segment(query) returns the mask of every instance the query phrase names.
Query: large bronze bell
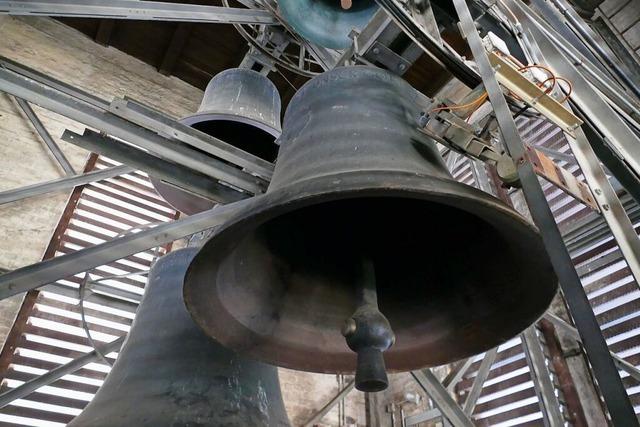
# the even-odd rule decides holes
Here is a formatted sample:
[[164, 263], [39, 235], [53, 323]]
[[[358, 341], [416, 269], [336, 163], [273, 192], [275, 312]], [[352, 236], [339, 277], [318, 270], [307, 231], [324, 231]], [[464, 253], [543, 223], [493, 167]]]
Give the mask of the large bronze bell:
[[255, 426], [284, 427], [289, 425], [280, 390], [277, 368], [244, 359], [210, 339], [193, 322], [182, 302], [182, 283], [187, 266], [197, 252], [194, 247], [170, 253], [159, 260], [151, 270], [146, 292], [123, 348], [105, 382], [87, 408], [68, 425], [75, 427], [128, 427], [132, 426], [167, 427], [189, 426], [210, 427], [219, 426], [238, 427]]
[[[206, 88], [202, 102], [196, 114], [183, 118], [181, 122], [265, 160], [272, 162], [277, 158], [278, 146], [274, 141], [281, 135], [281, 99], [276, 87], [266, 76], [248, 69], [235, 68], [226, 70], [214, 76]], [[214, 202], [197, 196], [153, 178], [151, 180], [158, 193], [177, 210], [190, 215], [210, 209], [214, 206]]]
[[302, 370], [327, 373], [355, 371], [357, 359], [360, 389], [369, 391], [385, 388], [381, 352], [390, 371], [404, 371], [447, 363], [488, 350], [520, 333], [544, 312], [556, 292], [556, 280], [542, 242], [535, 228], [516, 212], [487, 193], [455, 181], [448, 172], [432, 140], [424, 140], [416, 125], [420, 110], [413, 101], [417, 94], [405, 81], [385, 71], [367, 67], [339, 68], [314, 78], [296, 93], [286, 112], [279, 156], [269, 189], [218, 230], [195, 257], [185, 277], [185, 302], [194, 319], [208, 334], [230, 348], [275, 365]]
[[378, 8], [376, 0], [279, 0], [278, 4], [283, 16], [289, 25], [298, 33], [308, 40], [322, 46], [335, 49], [343, 49], [349, 47], [351, 43], [350, 34], [352, 30], [361, 30], [370, 20]]

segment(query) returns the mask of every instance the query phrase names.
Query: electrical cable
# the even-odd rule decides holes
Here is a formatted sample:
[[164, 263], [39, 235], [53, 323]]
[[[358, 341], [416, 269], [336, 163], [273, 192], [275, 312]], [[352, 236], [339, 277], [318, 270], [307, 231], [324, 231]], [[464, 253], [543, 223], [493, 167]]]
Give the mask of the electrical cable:
[[568, 85], [568, 89], [565, 94], [564, 98], [558, 102], [562, 103], [568, 100], [573, 91], [573, 86], [571, 82], [567, 79], [563, 77], [556, 77], [557, 79], [562, 81], [566, 83]]
[[[87, 270], [79, 286], [79, 306], [82, 325], [89, 343], [99, 358], [109, 366], [113, 366], [113, 365], [102, 352], [96, 344], [92, 336], [87, 322], [84, 304], [86, 289], [88, 283], [98, 283], [105, 280], [123, 278], [127, 276], [148, 274], [148, 272], [136, 272], [123, 275], [118, 275], [109, 277], [105, 277], [95, 280], [90, 280], [89, 272]], [[151, 223], [145, 225], [134, 227], [124, 232], [120, 233], [113, 238], [123, 237], [136, 231], [140, 231], [158, 224], [159, 223]], [[160, 254], [160, 247], [158, 246], [153, 249], [151, 265], [153, 265]]]
[[474, 106], [476, 104], [484, 99], [486, 99], [487, 93], [483, 92], [479, 97], [472, 101], [466, 104], [449, 106], [438, 107], [431, 110], [428, 112], [430, 113], [443, 110], [455, 110], [462, 109]]
[[85, 291], [87, 283], [89, 279], [89, 272], [85, 272], [85, 274], [79, 288], [79, 305], [82, 325], [86, 336], [91, 346], [100, 359], [108, 365], [113, 367], [113, 363], [111, 363], [99, 348], [94, 341], [87, 323], [86, 318], [84, 307]]

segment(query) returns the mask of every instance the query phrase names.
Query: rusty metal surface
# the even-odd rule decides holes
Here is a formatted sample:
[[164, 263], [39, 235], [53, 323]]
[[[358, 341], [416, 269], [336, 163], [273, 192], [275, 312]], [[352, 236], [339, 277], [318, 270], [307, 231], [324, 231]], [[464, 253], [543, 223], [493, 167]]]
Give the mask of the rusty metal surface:
[[549, 157], [542, 152], [529, 145], [526, 148], [528, 157], [532, 164], [535, 173], [549, 181], [571, 196], [579, 200], [593, 210], [599, 211], [598, 205], [595, 201], [590, 189], [583, 181], [577, 179], [572, 173], [558, 165]]

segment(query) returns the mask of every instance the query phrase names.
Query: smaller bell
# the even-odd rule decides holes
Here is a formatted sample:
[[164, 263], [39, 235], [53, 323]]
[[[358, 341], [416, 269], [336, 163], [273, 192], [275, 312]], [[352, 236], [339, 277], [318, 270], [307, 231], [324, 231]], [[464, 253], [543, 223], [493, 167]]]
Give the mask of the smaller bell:
[[283, 16], [287, 22], [292, 28], [306, 39], [316, 44], [333, 49], [344, 49], [350, 46], [351, 40], [349, 36], [352, 30], [360, 30], [371, 20], [378, 7], [375, 0], [279, 0], [278, 3]]
[[[276, 159], [278, 151], [276, 140], [281, 135], [281, 99], [276, 87], [266, 76], [251, 70], [242, 68], [236, 68], [223, 71], [212, 78], [207, 87], [202, 101], [197, 113], [183, 118], [181, 122], [247, 152], [270, 162]], [[183, 213], [190, 215], [210, 209], [215, 205], [213, 201], [200, 197], [152, 177], [151, 180], [157, 192], [172, 206]]]

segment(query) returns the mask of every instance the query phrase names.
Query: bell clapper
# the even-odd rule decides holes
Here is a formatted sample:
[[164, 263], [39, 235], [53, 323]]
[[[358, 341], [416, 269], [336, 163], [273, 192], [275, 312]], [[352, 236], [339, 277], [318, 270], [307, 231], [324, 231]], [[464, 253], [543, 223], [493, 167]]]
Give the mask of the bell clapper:
[[389, 349], [395, 343], [395, 336], [387, 319], [378, 309], [375, 270], [373, 262], [369, 257], [363, 257], [360, 269], [359, 281], [357, 285], [358, 301], [358, 307], [350, 318], [346, 320], [342, 332], [350, 349], [357, 353], [357, 364], [355, 381], [357, 390], [367, 392], [375, 392], [384, 390], [389, 385], [383, 356], [383, 352]]
[[349, 10], [352, 6], [352, 0], [341, 0], [341, 7], [345, 10]]

